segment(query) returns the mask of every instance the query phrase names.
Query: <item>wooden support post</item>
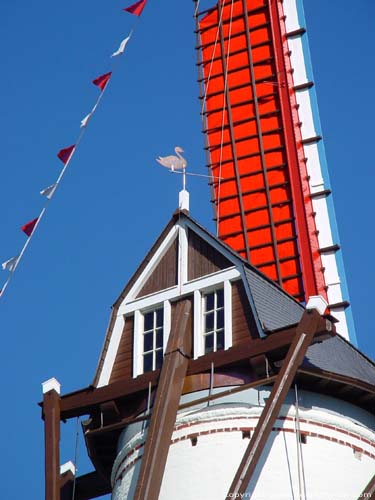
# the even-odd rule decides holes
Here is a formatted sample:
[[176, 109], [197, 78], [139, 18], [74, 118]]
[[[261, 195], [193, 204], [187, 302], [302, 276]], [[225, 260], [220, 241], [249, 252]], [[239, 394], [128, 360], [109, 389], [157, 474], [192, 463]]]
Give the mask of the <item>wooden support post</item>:
[[61, 500], [72, 500], [73, 496], [73, 487], [76, 473], [76, 469], [73, 463], [69, 461], [60, 467], [60, 496]]
[[299, 366], [303, 360], [306, 352], [315, 334], [321, 328], [321, 323], [325, 321], [315, 309], [305, 311], [297, 328], [295, 337], [289, 349], [280, 371], [276, 379], [269, 397], [260, 417], [252, 437], [239, 466], [226, 498], [238, 498], [245, 493], [252, 476], [265, 445], [270, 434], [281, 407], [289, 390]]
[[374, 498], [375, 500], [375, 473], [372, 478], [367, 485], [363, 491], [358, 498], [358, 500], [369, 499], [369, 500]]
[[52, 378], [42, 384], [43, 390], [43, 412], [45, 435], [45, 500], [60, 500], [60, 455], [59, 451], [60, 433], [60, 384], [56, 379]]
[[186, 376], [191, 350], [191, 339], [192, 335], [190, 331], [191, 319], [191, 303], [189, 299], [176, 304], [172, 320], [172, 325], [159, 380], [143, 455], [134, 500], [158, 500], [170, 444], [178, 409], [185, 376]]

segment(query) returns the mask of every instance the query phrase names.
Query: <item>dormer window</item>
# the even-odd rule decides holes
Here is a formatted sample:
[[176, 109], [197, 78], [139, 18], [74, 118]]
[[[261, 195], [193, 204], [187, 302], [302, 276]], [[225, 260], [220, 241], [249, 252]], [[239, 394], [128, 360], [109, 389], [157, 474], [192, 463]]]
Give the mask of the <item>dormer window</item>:
[[144, 373], [156, 370], [161, 368], [170, 330], [171, 312], [171, 306], [169, 301], [165, 301], [148, 307], [139, 309], [134, 312], [134, 344], [133, 367], [133, 376], [136, 377]]
[[224, 338], [225, 326], [224, 317], [225, 313], [224, 306], [224, 289], [221, 288], [205, 294], [202, 297], [203, 301], [202, 316], [203, 322], [203, 326], [202, 330], [204, 351], [205, 354], [209, 352], [216, 351], [224, 349]]
[[194, 290], [194, 359], [209, 353], [231, 348], [232, 342], [232, 294], [230, 281], [227, 280], [216, 285], [199, 290]]
[[163, 359], [164, 319], [164, 314], [163, 307], [155, 310], [149, 311], [143, 314], [143, 373], [157, 369], [161, 367]]

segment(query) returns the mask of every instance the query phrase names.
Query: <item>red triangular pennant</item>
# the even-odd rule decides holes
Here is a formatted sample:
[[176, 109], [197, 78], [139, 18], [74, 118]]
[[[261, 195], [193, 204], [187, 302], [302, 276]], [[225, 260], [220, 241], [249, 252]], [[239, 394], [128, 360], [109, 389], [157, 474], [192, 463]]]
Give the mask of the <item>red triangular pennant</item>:
[[38, 220], [38, 218], [36, 218], [31, 221], [30, 221], [21, 227], [21, 229], [28, 237], [31, 235]]
[[75, 144], [73, 145], [68, 147], [60, 150], [57, 155], [60, 160], [65, 164], [68, 162], [72, 153], [75, 148]]
[[137, 16], [140, 16], [146, 4], [147, 0], [140, 0], [128, 7], [123, 9], [123, 10], [128, 12]]
[[111, 76], [112, 72], [109, 72], [98, 77], [92, 81], [93, 84], [97, 86], [103, 91], [105, 88]]

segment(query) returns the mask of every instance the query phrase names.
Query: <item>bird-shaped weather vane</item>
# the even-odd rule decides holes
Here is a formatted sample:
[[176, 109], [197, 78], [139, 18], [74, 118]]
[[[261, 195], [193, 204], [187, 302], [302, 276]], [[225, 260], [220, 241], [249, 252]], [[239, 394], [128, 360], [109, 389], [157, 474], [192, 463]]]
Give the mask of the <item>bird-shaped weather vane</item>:
[[183, 191], [186, 187], [186, 170], [187, 162], [185, 158], [181, 155], [184, 151], [181, 147], [177, 146], [174, 149], [177, 156], [171, 155], [164, 157], [159, 156], [156, 160], [159, 164], [169, 169], [171, 172], [180, 173], [180, 170], [183, 175]]
[[180, 208], [186, 208], [188, 211], [189, 203], [189, 194], [186, 190], [186, 177], [187, 175], [207, 178], [211, 181], [216, 180], [220, 181], [222, 178], [217, 176], [200, 174], [198, 173], [186, 172], [187, 160], [181, 155], [184, 151], [181, 147], [177, 146], [174, 148], [176, 155], [171, 155], [164, 157], [159, 156], [156, 160], [160, 165], [169, 169], [169, 172], [173, 173], [182, 174], [183, 180], [183, 188], [181, 192], [180, 191], [179, 202]]

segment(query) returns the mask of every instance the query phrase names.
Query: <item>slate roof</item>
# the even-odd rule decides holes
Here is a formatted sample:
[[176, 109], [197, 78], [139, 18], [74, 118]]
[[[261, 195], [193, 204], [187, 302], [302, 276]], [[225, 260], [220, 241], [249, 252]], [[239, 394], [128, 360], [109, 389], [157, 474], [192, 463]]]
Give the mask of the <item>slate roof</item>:
[[244, 267], [245, 275], [251, 292], [258, 317], [261, 325], [265, 333], [295, 324], [299, 322], [304, 311], [304, 307], [281, 289], [276, 284], [271, 282], [263, 275], [262, 275], [247, 264]]
[[353, 346], [339, 335], [326, 340], [322, 343], [314, 344], [309, 347], [305, 358], [302, 367], [312, 369], [317, 368], [362, 381], [375, 386], [375, 364], [372, 362]]
[[[244, 284], [250, 293], [248, 293], [249, 304], [256, 316], [257, 323], [266, 334], [273, 331], [297, 324], [300, 320], [304, 311], [304, 306], [297, 301], [274, 282], [245, 260], [230, 247], [197, 222], [185, 211], [176, 211], [171, 219], [140, 266], [127, 285], [115, 304], [119, 303], [125, 292], [135, 280], [166, 233], [180, 217], [185, 217], [194, 225], [207, 235], [207, 240], [215, 241], [219, 248], [221, 247], [233, 257], [233, 261], [243, 273]], [[368, 384], [375, 385], [375, 365], [359, 351], [343, 338], [338, 335], [329, 340], [310, 346], [303, 364], [304, 368], [313, 370], [318, 369], [350, 377]], [[106, 344], [110, 340], [107, 332]]]
[[[248, 300], [252, 302], [264, 333], [288, 327], [299, 323], [305, 308], [302, 304], [297, 301], [274, 282], [237, 254], [234, 250], [208, 231], [188, 215], [184, 214], [187, 218], [228, 251], [242, 264], [245, 278], [251, 294]], [[374, 386], [375, 382], [375, 364], [364, 355], [351, 344], [339, 335], [332, 338], [310, 346], [302, 366], [307, 369], [319, 369], [358, 380]]]

